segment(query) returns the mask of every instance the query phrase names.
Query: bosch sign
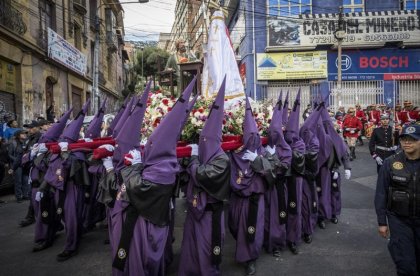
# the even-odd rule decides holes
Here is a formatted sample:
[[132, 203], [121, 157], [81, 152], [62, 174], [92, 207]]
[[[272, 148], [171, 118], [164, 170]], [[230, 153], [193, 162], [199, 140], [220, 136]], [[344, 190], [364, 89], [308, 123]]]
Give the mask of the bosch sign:
[[[419, 49], [408, 50], [394, 49], [382, 49], [380, 50], [344, 51], [342, 57], [342, 80], [384, 80], [403, 79], [407, 80], [420, 79], [420, 65], [419, 61], [420, 51]], [[328, 52], [328, 80], [337, 80], [337, 52]]]

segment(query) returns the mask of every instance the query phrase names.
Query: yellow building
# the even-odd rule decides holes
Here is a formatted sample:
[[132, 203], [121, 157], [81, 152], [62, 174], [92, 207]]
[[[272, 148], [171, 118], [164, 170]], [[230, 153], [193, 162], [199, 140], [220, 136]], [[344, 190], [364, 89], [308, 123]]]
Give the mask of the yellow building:
[[99, 102], [108, 99], [107, 112], [113, 112], [121, 95], [122, 90], [125, 85], [123, 76], [124, 60], [127, 55], [123, 53], [124, 33], [122, 15], [122, 8], [118, 1], [92, 0], [43, 0], [35, 1], [13, 0], [0, 0], [0, 122], [6, 114], [14, 114], [20, 123], [24, 123], [40, 116], [46, 117], [48, 107], [55, 101], [55, 113], [57, 118], [72, 105], [75, 114], [79, 111], [82, 105], [92, 94], [95, 34], [95, 15], [98, 9], [100, 26], [99, 45]]

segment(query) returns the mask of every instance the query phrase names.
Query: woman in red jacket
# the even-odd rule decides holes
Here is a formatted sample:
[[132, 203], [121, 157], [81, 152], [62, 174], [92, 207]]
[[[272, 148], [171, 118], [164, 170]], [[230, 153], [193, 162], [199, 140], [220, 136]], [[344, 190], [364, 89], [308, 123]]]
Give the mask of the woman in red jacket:
[[362, 128], [362, 124], [360, 120], [355, 116], [355, 109], [351, 107], [350, 109], [349, 107], [347, 114], [344, 119], [343, 126], [344, 131], [343, 135], [346, 139], [348, 145], [350, 149], [350, 159], [351, 161], [356, 158], [355, 151], [356, 141]]

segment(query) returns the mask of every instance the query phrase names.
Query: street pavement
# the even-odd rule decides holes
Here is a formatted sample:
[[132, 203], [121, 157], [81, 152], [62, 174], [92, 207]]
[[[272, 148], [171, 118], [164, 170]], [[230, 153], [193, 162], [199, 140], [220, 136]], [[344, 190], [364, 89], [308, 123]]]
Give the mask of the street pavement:
[[[357, 159], [352, 162], [352, 180], [344, 180], [342, 187], [343, 209], [337, 225], [328, 222], [326, 230], [317, 228], [311, 244], [302, 243], [299, 247], [300, 254], [294, 256], [287, 250], [283, 251], [281, 257], [277, 258], [263, 251], [257, 262], [257, 275], [391, 275], [397, 275], [387, 248], [387, 240], [378, 236], [376, 218], [374, 207], [374, 194], [376, 183], [376, 165], [369, 155], [366, 142], [365, 146], [357, 147]], [[109, 246], [104, 244], [108, 232], [104, 226], [99, 226], [83, 236], [78, 255], [62, 263], [56, 262], [56, 255], [63, 250], [65, 237], [63, 232], [59, 233], [56, 241], [51, 248], [37, 253], [32, 253], [34, 225], [22, 229], [17, 225], [26, 213], [28, 202], [16, 203], [11, 194], [0, 196], [6, 203], [0, 204], [0, 275], [111, 275], [111, 267], [112, 259]], [[225, 244], [222, 265], [222, 274], [231, 276], [244, 275], [244, 267], [234, 261], [235, 242], [227, 229], [227, 237]], [[174, 250], [176, 255], [173, 263], [168, 269], [168, 275], [177, 275], [177, 271], [185, 213], [182, 198], [177, 203]]]

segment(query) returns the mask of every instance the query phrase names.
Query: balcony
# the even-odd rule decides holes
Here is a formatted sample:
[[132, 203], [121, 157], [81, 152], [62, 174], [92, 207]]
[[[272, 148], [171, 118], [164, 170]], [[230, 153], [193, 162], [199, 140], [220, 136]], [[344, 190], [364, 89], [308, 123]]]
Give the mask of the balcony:
[[76, 11], [81, 14], [84, 15], [87, 13], [86, 2], [86, 0], [73, 0], [73, 6]]
[[27, 30], [27, 25], [23, 22], [22, 13], [8, 3], [5, 3], [1, 1], [0, 4], [0, 25], [8, 29], [13, 32], [18, 34], [21, 35], [25, 34]]

